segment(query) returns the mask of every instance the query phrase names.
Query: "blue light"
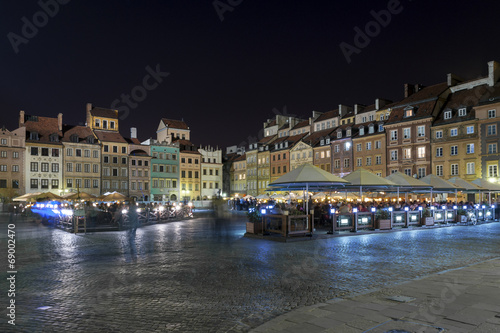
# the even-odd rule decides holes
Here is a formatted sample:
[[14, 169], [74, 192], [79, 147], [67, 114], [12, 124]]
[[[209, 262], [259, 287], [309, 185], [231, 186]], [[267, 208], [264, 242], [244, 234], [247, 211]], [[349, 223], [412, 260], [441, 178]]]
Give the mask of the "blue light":
[[336, 212], [337, 211], [333, 208], [330, 210], [331, 214], [335, 214]]
[[353, 208], [352, 212], [353, 210], [353, 213], [357, 213], [358, 211], [358, 209], [357, 208]]
[[466, 204], [465, 206], [464, 204], [463, 209], [466, 210], [467, 208]]
[[482, 205], [482, 209], [485, 209], [487, 207], [484, 205]]
[[374, 207], [372, 207], [371, 210], [372, 213], [375, 213], [376, 212], [376, 208]]
[[491, 209], [492, 207], [494, 210], [495, 206], [496, 205], [491, 205]]
[[455, 209], [456, 211], [457, 207], [456, 205], [452, 207], [454, 208], [452, 209]]
[[392, 212], [393, 210], [393, 208], [391, 207], [389, 207], [389, 212]]
[[406, 211], [409, 211], [409, 207], [404, 207], [405, 212]]
[[261, 214], [264, 215], [266, 214], [266, 209], [264, 208], [262, 209], [261, 210]]
[[446, 206], [444, 205], [443, 204], [442, 209], [446, 209]]
[[418, 209], [420, 211], [424, 210], [423, 209], [423, 207], [419, 206]]

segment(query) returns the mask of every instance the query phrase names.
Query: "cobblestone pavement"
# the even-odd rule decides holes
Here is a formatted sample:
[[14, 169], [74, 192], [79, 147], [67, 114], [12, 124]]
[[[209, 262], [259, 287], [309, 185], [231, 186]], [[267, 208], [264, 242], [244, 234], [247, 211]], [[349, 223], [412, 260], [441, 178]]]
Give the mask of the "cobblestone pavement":
[[[37, 332], [156, 332], [244, 332], [293, 309], [341, 297], [351, 296], [449, 269], [463, 266], [500, 256], [500, 223], [463, 227], [454, 227], [329, 238], [312, 241], [285, 243], [243, 238], [245, 217], [239, 216], [227, 222], [204, 218], [149, 226], [138, 229], [135, 241], [130, 242], [126, 231], [75, 235], [25, 221], [16, 221], [16, 256], [17, 264], [16, 299], [16, 330], [6, 323], [5, 313], [0, 321], [0, 331]], [[0, 243], [2, 266], [6, 273], [7, 231], [8, 216], [0, 215]], [[5, 278], [0, 281], [0, 306], [5, 312], [7, 283]]]

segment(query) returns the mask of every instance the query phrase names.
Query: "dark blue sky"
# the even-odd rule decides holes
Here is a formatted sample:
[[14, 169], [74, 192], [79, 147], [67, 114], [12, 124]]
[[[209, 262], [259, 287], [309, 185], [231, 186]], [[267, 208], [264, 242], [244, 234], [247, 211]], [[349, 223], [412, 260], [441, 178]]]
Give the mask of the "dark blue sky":
[[[59, 7], [58, 13], [50, 17], [39, 13], [42, 9], [37, 1], [3, 1], [0, 6], [1, 48], [0, 124], [10, 129], [16, 128], [19, 109], [40, 116], [54, 116], [63, 112], [65, 123], [77, 124], [85, 122], [85, 106], [88, 101], [99, 107], [121, 107], [121, 133], [128, 136], [130, 126], [137, 126], [140, 140], [154, 137], [160, 118], [184, 119], [192, 129], [192, 142], [224, 146], [246, 142], [249, 135], [256, 136], [265, 119], [274, 116], [273, 109], [308, 118], [312, 110], [326, 111], [336, 108], [339, 103], [351, 105], [355, 103], [372, 104], [375, 98], [402, 99], [404, 82], [432, 84], [444, 81], [447, 73], [452, 72], [469, 79], [486, 74], [488, 60], [500, 60], [500, 52], [498, 15], [500, 3], [496, 1], [426, 1], [422, 0], [337, 2], [333, 1], [222, 0], [215, 3], [231, 7], [219, 16], [211, 0], [145, 1], [71, 1]], [[386, 27], [371, 24], [372, 36], [352, 54], [349, 65], [339, 45], [343, 42], [355, 46], [355, 26], [363, 30], [374, 18], [371, 11], [387, 10], [388, 6], [394, 10]], [[32, 24], [35, 16], [39, 26], [37, 33], [24, 29], [23, 16]], [[160, 82], [145, 78], [149, 67], [161, 71]], [[128, 107], [121, 96], [135, 94]], [[57, 3], [52, 0], [43, 3]]]

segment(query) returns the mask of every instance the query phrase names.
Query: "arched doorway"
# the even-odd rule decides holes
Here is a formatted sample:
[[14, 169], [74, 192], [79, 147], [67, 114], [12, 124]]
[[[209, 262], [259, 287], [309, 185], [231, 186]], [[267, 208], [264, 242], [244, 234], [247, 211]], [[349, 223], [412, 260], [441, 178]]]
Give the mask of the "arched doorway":
[[177, 196], [174, 194], [173, 193], [170, 197], [171, 202], [172, 201], [176, 201], [177, 200]]

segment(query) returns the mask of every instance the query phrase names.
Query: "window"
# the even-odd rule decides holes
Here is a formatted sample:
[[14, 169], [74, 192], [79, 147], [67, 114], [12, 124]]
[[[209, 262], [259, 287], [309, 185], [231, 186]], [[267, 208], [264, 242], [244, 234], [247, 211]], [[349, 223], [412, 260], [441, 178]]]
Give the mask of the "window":
[[443, 155], [443, 149], [442, 147], [438, 147], [437, 149], [436, 147], [436, 157], [442, 157]]
[[417, 137], [424, 137], [425, 135], [425, 126], [418, 126], [417, 129]]
[[384, 114], [381, 114], [380, 117], [380, 121], [384, 120]]
[[412, 169], [408, 168], [405, 168], [404, 170], [404, 174], [411, 177], [412, 175]]
[[344, 168], [349, 168], [350, 164], [350, 160], [349, 158], [345, 158], [344, 161]]
[[339, 145], [335, 145], [334, 148], [334, 153], [338, 153], [339, 151]]
[[107, 168], [103, 168], [102, 170], [103, 176], [110, 176], [110, 169], [106, 167]]
[[498, 177], [498, 165], [494, 164], [490, 165], [488, 165], [488, 177]]
[[356, 148], [358, 152], [362, 151], [362, 145], [361, 144], [357, 144], [356, 147]]
[[92, 167], [93, 168], [92, 172], [94, 173], [98, 173], [99, 171], [99, 165], [97, 164], [93, 164]]
[[7, 139], [1, 139], [1, 144], [3, 145], [7, 145]]
[[86, 173], [90, 173], [90, 164], [84, 164], [84, 172]]
[[474, 126], [467, 126], [466, 129], [466, 133], [469, 134], [473, 134], [474, 132]]
[[496, 110], [494, 109], [492, 110], [488, 110], [488, 118], [495, 118], [496, 116]]
[[443, 166], [441, 165], [437, 165], [436, 168], [436, 175], [439, 176], [443, 176]]
[[127, 152], [127, 147], [122, 147], [121, 152], [122, 150], [122, 154], [126, 154]]
[[466, 147], [466, 153], [469, 154], [473, 154], [474, 152], [474, 145], [473, 143], [471, 144], [467, 144]]
[[72, 172], [73, 170], [73, 165], [74, 164], [70, 163], [65, 164], [67, 165], [66, 172]]
[[90, 188], [91, 186], [90, 179], [85, 179], [84, 182], [84, 187], [86, 188]]
[[75, 156], [77, 157], [81, 157], [82, 155], [82, 150], [80, 149], [76, 149], [75, 152]]
[[451, 175], [453, 176], [457, 176], [458, 174], [458, 164], [451, 164]]
[[425, 167], [421, 167], [419, 168], [418, 168], [417, 172], [417, 176], [419, 179], [425, 177], [426, 175], [426, 169]]
[[466, 108], [460, 108], [458, 111], [458, 116], [465, 116], [466, 114]]
[[398, 159], [398, 151], [396, 150], [392, 150], [390, 151], [391, 161], [397, 161]]
[[450, 129], [450, 136], [457, 136], [458, 134], [458, 129], [456, 128], [452, 128], [454, 129]]
[[52, 157], [59, 157], [59, 149], [52, 149]]
[[12, 165], [12, 172], [19, 172], [19, 165]]
[[458, 147], [456, 144], [455, 146], [451, 146], [451, 152], [450, 152], [452, 156], [457, 155], [458, 155]]
[[68, 188], [72, 188], [73, 186], [73, 180], [71, 179], [66, 179], [67, 183], [66, 181], [66, 187]]
[[473, 162], [469, 162], [466, 164], [467, 174], [475, 174], [475, 163]]
[[109, 156], [104, 156], [103, 159], [103, 163], [109, 163]]
[[452, 115], [452, 112], [450, 111], [445, 111], [444, 115], [444, 119], [451, 119]]
[[93, 158], [99, 158], [99, 151], [98, 150], [94, 150], [93, 153]]
[[412, 117], [413, 115], [413, 109], [407, 109], [409, 110], [405, 110], [405, 117]]
[[417, 158], [425, 158], [425, 147], [418, 147], [417, 150]]
[[110, 121], [110, 128], [113, 129], [115, 128], [115, 122], [114, 121]]
[[113, 154], [114, 153], [118, 153], [118, 146], [113, 146], [112, 149]]
[[406, 159], [411, 159], [411, 148], [404, 148], [403, 151], [403, 158]]
[[66, 151], [66, 156], [73, 156], [73, 149], [71, 148], [67, 148]]
[[49, 187], [49, 180], [47, 179], [41, 179], [41, 188], [44, 189], [48, 189]]
[[107, 129], [108, 125], [107, 127], [107, 120], [103, 120], [102, 123], [102, 127], [103, 129]]
[[390, 133], [390, 140], [393, 141], [397, 140], [398, 139], [397, 130], [391, 130]]
[[337, 133], [337, 138], [342, 138], [342, 133], [343, 132], [339, 131]]
[[335, 166], [333, 166], [337, 169], [341, 168], [340, 167], [340, 161], [341, 160], [337, 159], [335, 161]]
[[381, 147], [381, 141], [375, 141], [375, 149], [380, 149]]
[[384, 129], [383, 124], [379, 124], [378, 126], [378, 130], [379, 132], [383, 132]]
[[407, 139], [411, 138], [411, 128], [403, 128], [403, 139]]
[[441, 130], [435, 132], [435, 137], [436, 139], [440, 139], [443, 138], [443, 131]]
[[118, 168], [112, 168], [112, 175], [113, 177], [117, 177], [118, 175]]
[[80, 163], [76, 163], [75, 166], [75, 172], [81, 172], [82, 170], [82, 164]]
[[1, 151], [0, 156], [2, 158], [7, 158], [7, 151]]
[[349, 151], [350, 149], [351, 144], [350, 142], [346, 142], [344, 146], [344, 151]]
[[376, 165], [380, 165], [381, 163], [381, 156], [376, 156]]
[[15, 159], [19, 158], [19, 152], [15, 152], [17, 151], [13, 152], [13, 158]]
[[497, 143], [491, 143], [493, 144], [488, 144], [488, 154], [496, 154], [497, 152]]
[[104, 145], [103, 147], [103, 151], [105, 152], [109, 152], [109, 146], [108, 145]]
[[46, 163], [42, 162], [41, 165], [41, 172], [49, 172], [49, 163]]
[[366, 142], [366, 150], [371, 150], [372, 146], [372, 142]]
[[[123, 164], [127, 164], [127, 158], [126, 157], [122, 157], [121, 162]], [[139, 163], [140, 166], [142, 164], [140, 160]]]
[[30, 171], [34, 172], [38, 172], [38, 163], [36, 162], [31, 162], [30, 165]]
[[496, 125], [488, 125], [487, 128], [487, 135], [491, 136], [492, 135], [496, 135]]
[[38, 179], [31, 179], [30, 182], [30, 188], [33, 189], [38, 189]]
[[367, 166], [371, 166], [372, 164], [372, 157], [367, 157], [366, 160], [366, 164]]
[[100, 119], [95, 119], [95, 127], [98, 127], [99, 129], [100, 125]]
[[99, 181], [97, 180], [93, 180], [92, 183], [92, 187], [94, 188], [98, 188], [99, 186]]
[[31, 132], [30, 135], [30, 140], [39, 140], [38, 133], [36, 132]]
[[362, 166], [362, 158], [357, 158], [357, 166], [360, 167]]
[[0, 165], [0, 171], [3, 172], [7, 172], [8, 170], [7, 165]]

